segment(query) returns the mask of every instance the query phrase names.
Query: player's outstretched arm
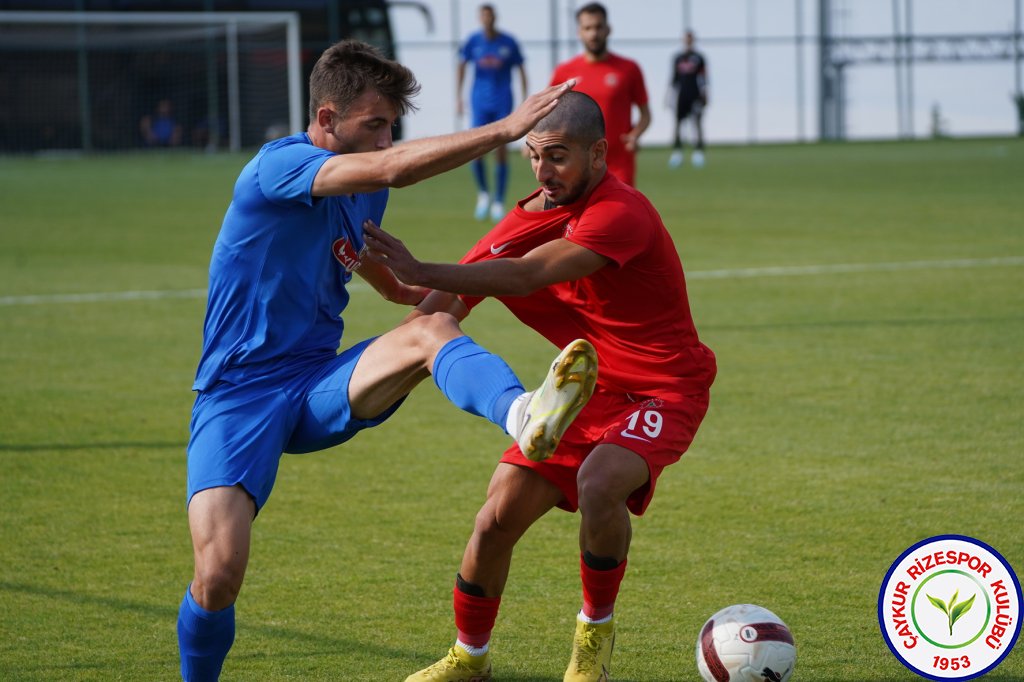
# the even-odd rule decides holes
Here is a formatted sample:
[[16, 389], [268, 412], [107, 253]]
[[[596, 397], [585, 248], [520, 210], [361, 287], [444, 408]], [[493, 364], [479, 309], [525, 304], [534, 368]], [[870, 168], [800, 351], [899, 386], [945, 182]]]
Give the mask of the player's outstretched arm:
[[368, 283], [386, 300], [403, 305], [416, 305], [422, 302], [431, 290], [421, 287], [408, 285], [400, 281], [388, 267], [380, 263], [364, 259], [355, 272]]
[[493, 123], [461, 132], [409, 141], [382, 151], [336, 155], [322, 165], [314, 180], [312, 191], [313, 196], [328, 196], [377, 191], [386, 187], [400, 187], [407, 186], [462, 165], [498, 147], [520, 138], [530, 131], [538, 121], [552, 111], [558, 102], [558, 98], [575, 84], [571, 81], [549, 87], [530, 96], [510, 115]]
[[439, 291], [431, 291], [400, 324], [404, 324], [418, 317], [435, 313], [442, 312], [450, 314], [460, 322], [468, 316], [470, 311], [457, 294]]
[[609, 263], [608, 258], [565, 239], [556, 239], [539, 246], [520, 258], [504, 258], [464, 264], [423, 263], [417, 260], [399, 239], [381, 230], [369, 220], [364, 225], [364, 236], [367, 247], [366, 258], [387, 265], [400, 280], [408, 284], [423, 286], [434, 290], [474, 296], [525, 296], [543, 287], [559, 282], [574, 281], [595, 272]]

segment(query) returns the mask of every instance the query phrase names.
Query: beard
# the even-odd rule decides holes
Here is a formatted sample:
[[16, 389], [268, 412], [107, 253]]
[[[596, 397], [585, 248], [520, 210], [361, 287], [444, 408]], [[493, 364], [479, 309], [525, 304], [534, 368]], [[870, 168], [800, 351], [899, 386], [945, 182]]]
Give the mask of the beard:
[[589, 171], [576, 182], [569, 186], [559, 187], [563, 191], [562, 196], [557, 198], [545, 197], [545, 208], [557, 206], [566, 206], [574, 203], [580, 199], [586, 191], [590, 183], [593, 174]]
[[607, 40], [602, 40], [598, 39], [591, 42], [586, 45], [587, 52], [596, 57], [603, 57], [607, 52]]

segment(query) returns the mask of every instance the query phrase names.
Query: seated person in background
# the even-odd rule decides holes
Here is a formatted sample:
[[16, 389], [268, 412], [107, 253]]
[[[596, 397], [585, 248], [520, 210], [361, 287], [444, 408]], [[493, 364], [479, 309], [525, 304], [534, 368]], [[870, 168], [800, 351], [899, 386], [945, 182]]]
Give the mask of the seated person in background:
[[144, 144], [148, 147], [164, 147], [179, 146], [182, 141], [182, 128], [174, 116], [172, 102], [165, 98], [158, 101], [154, 114], [144, 115], [140, 121], [140, 130]]

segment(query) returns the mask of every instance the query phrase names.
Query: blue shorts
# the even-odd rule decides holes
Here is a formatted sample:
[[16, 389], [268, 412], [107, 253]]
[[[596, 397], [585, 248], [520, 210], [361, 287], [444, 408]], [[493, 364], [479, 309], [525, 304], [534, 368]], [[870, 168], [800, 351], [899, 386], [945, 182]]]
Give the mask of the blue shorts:
[[188, 449], [187, 501], [198, 491], [214, 487], [241, 485], [253, 498], [258, 511], [269, 499], [282, 453], [302, 453], [325, 449], [347, 441], [359, 431], [382, 423], [398, 409], [404, 398], [373, 419], [361, 420], [352, 418], [348, 397], [348, 388], [353, 371], [364, 350], [374, 339], [368, 339], [324, 362], [296, 372], [294, 368], [239, 384], [220, 383], [198, 395], [193, 408]]

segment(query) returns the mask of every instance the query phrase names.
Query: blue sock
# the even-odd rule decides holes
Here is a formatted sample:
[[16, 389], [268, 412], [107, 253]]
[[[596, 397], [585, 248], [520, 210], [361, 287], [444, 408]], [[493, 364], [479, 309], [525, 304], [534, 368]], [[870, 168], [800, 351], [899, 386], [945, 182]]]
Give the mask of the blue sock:
[[488, 185], [486, 175], [486, 167], [482, 158], [479, 158], [472, 161], [470, 165], [479, 191], [482, 192], [488, 192]]
[[443, 394], [454, 404], [467, 412], [489, 419], [504, 431], [507, 415], [513, 401], [526, 391], [510, 367], [499, 357], [485, 350], [465, 335], [447, 343], [437, 354], [433, 368], [434, 381]]
[[506, 192], [508, 180], [508, 162], [504, 163], [498, 163], [496, 166], [496, 186], [495, 201], [503, 204]]
[[225, 658], [233, 643], [235, 632], [234, 604], [220, 611], [206, 611], [193, 598], [190, 592], [190, 585], [180, 606], [177, 627], [182, 677], [185, 682], [217, 682]]

